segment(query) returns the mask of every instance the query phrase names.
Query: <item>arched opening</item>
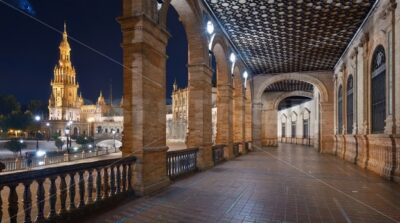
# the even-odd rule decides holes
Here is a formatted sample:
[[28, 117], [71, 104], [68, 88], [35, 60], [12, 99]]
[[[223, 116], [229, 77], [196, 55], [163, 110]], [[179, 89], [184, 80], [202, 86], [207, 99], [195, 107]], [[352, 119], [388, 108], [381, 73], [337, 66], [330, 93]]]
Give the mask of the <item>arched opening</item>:
[[338, 134], [342, 134], [343, 132], [343, 92], [342, 85], [340, 85], [338, 89], [338, 102], [337, 106], [338, 110], [337, 115], [337, 128]]
[[[261, 99], [261, 131], [260, 144], [263, 146], [278, 146], [278, 141], [292, 143], [308, 145], [312, 145], [316, 148], [320, 148], [321, 140], [321, 127], [327, 132], [327, 127], [319, 120], [320, 114], [322, 100], [325, 101], [329, 100], [326, 94], [327, 90], [322, 82], [310, 75], [299, 75], [287, 74], [282, 74], [283, 77], [278, 77], [282, 75], [272, 76], [259, 86], [265, 86]], [[283, 122], [279, 121], [283, 114], [288, 117], [288, 121], [282, 126]], [[292, 122], [292, 112], [297, 113], [296, 122]], [[282, 132], [283, 126], [285, 129], [285, 133]], [[305, 108], [309, 111], [306, 115]], [[329, 119], [328, 115], [323, 118]], [[284, 133], [286, 137], [281, 137]], [[257, 124], [255, 120], [253, 123]]]
[[168, 10], [167, 29], [170, 35], [166, 50], [167, 55], [173, 54], [175, 57], [167, 57], [166, 66], [167, 71], [166, 74], [166, 100], [167, 107], [166, 130], [166, 137], [167, 145], [173, 150], [186, 148], [186, 140], [188, 124], [188, 46], [188, 42], [186, 32], [184, 26], [180, 20], [179, 15], [173, 6], [169, 6]]
[[383, 46], [379, 44], [375, 50], [372, 58], [371, 69], [371, 132], [375, 134], [384, 133], [386, 114], [386, 61], [385, 50]]
[[346, 131], [347, 129], [347, 134], [352, 134], [353, 130], [353, 119], [354, 121], [353, 114], [353, 77], [351, 74], [348, 78], [347, 82], [346, 107], [346, 116], [347, 126]]

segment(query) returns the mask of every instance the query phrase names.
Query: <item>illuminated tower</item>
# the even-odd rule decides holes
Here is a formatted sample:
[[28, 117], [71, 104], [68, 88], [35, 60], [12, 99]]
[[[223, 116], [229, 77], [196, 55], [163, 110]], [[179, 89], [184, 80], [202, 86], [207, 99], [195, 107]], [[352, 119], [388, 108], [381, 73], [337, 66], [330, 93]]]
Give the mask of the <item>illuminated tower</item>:
[[54, 69], [54, 77], [51, 83], [52, 90], [51, 95], [49, 101], [49, 119], [51, 120], [80, 121], [80, 109], [83, 104], [83, 100], [78, 94], [79, 85], [76, 80], [76, 73], [75, 69], [72, 65], [70, 58], [70, 54], [71, 50], [68, 40], [68, 35], [66, 29], [66, 25], [64, 22], [64, 27], [63, 38], [61, 42], [59, 47], [60, 53], [60, 57], [58, 63]]

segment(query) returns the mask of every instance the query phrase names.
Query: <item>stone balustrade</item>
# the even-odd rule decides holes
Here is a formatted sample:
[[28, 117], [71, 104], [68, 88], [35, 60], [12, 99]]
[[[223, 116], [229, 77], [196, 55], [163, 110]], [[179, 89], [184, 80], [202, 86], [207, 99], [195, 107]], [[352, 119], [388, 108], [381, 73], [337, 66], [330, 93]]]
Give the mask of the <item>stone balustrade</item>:
[[66, 162], [79, 160], [84, 159], [100, 156], [107, 155], [110, 153], [119, 152], [119, 150], [99, 150], [79, 153], [67, 154], [63, 154], [55, 156], [47, 156], [35, 157], [31, 158], [31, 162], [29, 164], [26, 157], [18, 157], [14, 159], [0, 160], [1, 163], [5, 164], [5, 168], [2, 172], [16, 171], [21, 170], [38, 167], [48, 165]]
[[240, 144], [242, 143], [234, 143], [233, 146], [233, 153], [235, 157], [238, 157], [240, 154]]
[[167, 173], [170, 178], [170, 179], [174, 179], [180, 176], [188, 174], [196, 171], [197, 169], [197, 157], [199, 150], [198, 148], [190, 148], [192, 149], [188, 149], [176, 151], [171, 151], [167, 152]]
[[72, 219], [85, 211], [92, 210], [106, 203], [115, 199], [121, 199], [133, 193], [131, 182], [132, 180], [132, 169], [136, 159], [135, 157], [128, 157], [121, 159], [109, 159], [97, 161], [90, 161], [79, 163], [72, 165], [62, 165], [20, 172], [4, 173], [0, 175], [0, 222], [64, 222]]

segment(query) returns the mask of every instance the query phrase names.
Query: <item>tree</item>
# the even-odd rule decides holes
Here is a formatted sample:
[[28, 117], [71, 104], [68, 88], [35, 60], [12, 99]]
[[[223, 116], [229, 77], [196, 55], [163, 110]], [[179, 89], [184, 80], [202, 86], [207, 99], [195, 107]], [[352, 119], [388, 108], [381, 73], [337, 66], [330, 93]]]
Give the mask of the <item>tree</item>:
[[25, 130], [30, 127], [33, 123], [33, 119], [31, 114], [27, 112], [26, 113], [16, 112], [12, 112], [12, 113], [8, 115], [4, 118], [2, 122], [2, 126], [4, 129], [5, 130], [12, 129], [16, 129]]
[[0, 116], [5, 116], [9, 115], [13, 112], [20, 112], [21, 107], [15, 96], [11, 95], [0, 95]]
[[62, 139], [57, 138], [55, 141], [55, 146], [60, 150], [62, 150], [63, 144], [64, 146], [64, 141], [60, 140]]
[[6, 142], [5, 147], [9, 150], [15, 154], [19, 152], [21, 156], [22, 150], [24, 148], [26, 148], [26, 144], [23, 142], [15, 138], [14, 139], [10, 139], [12, 140]]
[[92, 137], [82, 136], [78, 136], [76, 139], [76, 143], [80, 145], [85, 148], [86, 148], [86, 145], [94, 141]]
[[39, 115], [46, 115], [47, 113], [47, 105], [40, 100], [31, 100], [28, 105], [27, 108], [32, 114]]

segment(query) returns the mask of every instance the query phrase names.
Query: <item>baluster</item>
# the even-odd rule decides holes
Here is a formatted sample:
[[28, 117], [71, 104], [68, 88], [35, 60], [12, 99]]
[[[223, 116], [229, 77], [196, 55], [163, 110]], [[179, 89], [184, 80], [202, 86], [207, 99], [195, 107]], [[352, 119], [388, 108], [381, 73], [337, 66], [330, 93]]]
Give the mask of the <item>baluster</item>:
[[85, 190], [84, 179], [83, 177], [84, 171], [80, 171], [78, 172], [79, 178], [79, 185], [78, 183], [79, 189], [78, 187], [79, 191], [79, 198], [80, 196], [79, 203], [79, 208], [83, 208], [85, 204], [84, 199], [85, 201]]
[[125, 192], [126, 190], [126, 178], [127, 180], [126, 174], [126, 170], [127, 166], [125, 164], [121, 166], [123, 167], [123, 168], [122, 172], [123, 170], [122, 175], [122, 191]]
[[37, 202], [38, 212], [36, 222], [44, 222], [45, 219], [44, 214], [45, 196], [45, 192], [43, 182], [44, 184], [44, 179], [37, 179], [38, 186], [37, 195]]
[[10, 223], [15, 223], [17, 222], [18, 206], [18, 196], [16, 190], [16, 186], [17, 188], [18, 184], [11, 184], [13, 185], [9, 185], [10, 193], [9, 192], [8, 203], [9, 207], [8, 208], [10, 220]]
[[121, 192], [121, 174], [120, 170], [121, 172], [120, 167], [122, 166], [118, 165], [117, 164], [116, 181], [116, 192], [117, 194]]
[[103, 198], [108, 198], [109, 196], [109, 186], [108, 173], [108, 169], [106, 166], [104, 169], [104, 194]]
[[24, 218], [24, 222], [26, 223], [30, 223], [32, 222], [31, 213], [31, 208], [32, 204], [31, 203], [32, 201], [31, 196], [31, 192], [30, 188], [31, 182], [24, 182], [24, 189], [23, 200], [24, 214], [25, 214]]
[[75, 203], [75, 173], [71, 173], [70, 176], [69, 192], [70, 204], [69, 211], [70, 209], [70, 211], [75, 209], [76, 208]]
[[50, 183], [51, 183], [49, 192], [50, 208], [49, 218], [54, 218], [52, 217], [56, 216], [56, 207], [57, 193], [56, 182], [57, 176], [54, 176], [50, 177]]
[[60, 176], [61, 180], [60, 187], [60, 203], [61, 205], [60, 210], [60, 214], [62, 214], [66, 212], [66, 207], [67, 191], [66, 176], [64, 174]]
[[96, 169], [97, 174], [96, 179], [96, 202], [100, 201], [101, 199], [101, 169]]
[[91, 170], [88, 170], [88, 196], [87, 203], [90, 204], [93, 202], [92, 196], [93, 190], [93, 177], [92, 175], [93, 169], [89, 169]]
[[0, 222], [3, 222], [3, 211], [2, 207], [3, 201], [2, 202], [1, 191], [3, 190], [3, 186], [1, 184], [0, 187]]
[[129, 191], [132, 190], [132, 165], [130, 162], [128, 165], [128, 189]]
[[113, 196], [115, 193], [115, 177], [114, 166], [113, 166], [109, 169], [111, 169], [110, 182], [111, 189], [111, 193], [110, 196]]

